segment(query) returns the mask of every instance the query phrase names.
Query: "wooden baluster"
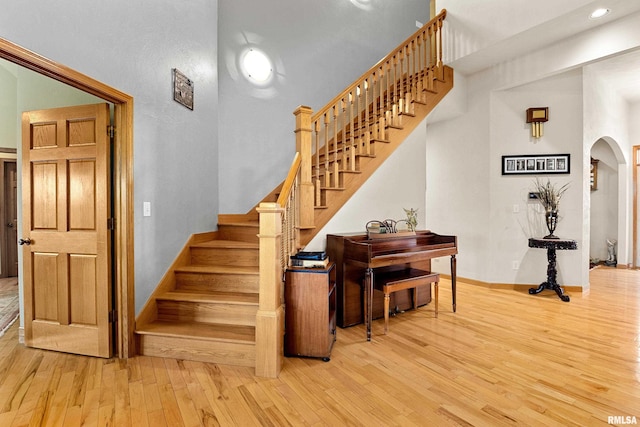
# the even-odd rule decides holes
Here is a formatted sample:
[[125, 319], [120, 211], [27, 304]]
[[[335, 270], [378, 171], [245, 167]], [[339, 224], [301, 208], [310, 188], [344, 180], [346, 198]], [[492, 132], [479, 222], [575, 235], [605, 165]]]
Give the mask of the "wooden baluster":
[[424, 31], [422, 31], [419, 36], [417, 40], [417, 71], [418, 75], [417, 88], [417, 93], [418, 99], [422, 102], [424, 102], [424, 68], [423, 53], [424, 35]]
[[399, 123], [401, 123], [403, 119], [402, 116], [404, 114], [406, 105], [405, 103], [404, 88], [404, 74], [403, 70], [405, 57], [404, 54], [404, 50], [401, 48], [398, 53], [398, 58], [396, 64], [396, 79], [397, 79], [395, 84], [397, 88], [396, 96], [396, 100], [398, 112]]
[[[333, 111], [333, 161], [330, 162], [331, 177], [330, 184], [331, 188], [337, 188], [339, 185], [338, 180], [339, 162], [338, 131], [340, 119], [340, 100], [339, 102], [332, 107]], [[343, 137], [342, 145], [344, 146], [344, 139]]]
[[400, 59], [400, 85], [399, 89], [400, 97], [400, 114], [405, 114], [409, 113], [409, 109], [410, 103], [408, 87], [409, 87], [408, 80], [408, 62], [407, 49], [406, 45], [401, 48]]
[[427, 78], [427, 91], [434, 91], [434, 81], [433, 70], [434, 66], [433, 45], [434, 38], [433, 37], [433, 24], [428, 29], [428, 43], [425, 43], [426, 55], [425, 57], [428, 62], [426, 80]]
[[[362, 132], [362, 139], [363, 137], [362, 146], [362, 154], [367, 155], [367, 156], [371, 154], [371, 144], [370, 137], [371, 133], [370, 126], [370, 115], [369, 92], [371, 89], [371, 82], [375, 75], [375, 73], [368, 78], [364, 80], [364, 122]], [[355, 171], [355, 164], [354, 169]]]
[[[385, 64], [385, 72], [384, 95], [385, 102], [384, 107], [385, 126], [392, 126], [391, 115], [391, 109], [392, 109], [390, 92], [391, 90], [391, 85], [390, 81], [391, 77], [391, 64], [388, 60]], [[386, 137], [386, 130], [385, 135]]]
[[358, 139], [356, 135], [357, 129], [357, 120], [358, 110], [357, 106], [358, 92], [356, 87], [349, 95], [348, 113], [348, 117], [350, 125], [350, 139], [348, 158], [349, 166], [348, 170], [355, 170], [354, 166], [355, 162], [355, 157]]
[[321, 191], [320, 168], [320, 153], [321, 149], [320, 144], [321, 139], [320, 136], [320, 121], [316, 120], [314, 124], [315, 138], [315, 178], [314, 182], [315, 192], [315, 206], [321, 206]]
[[418, 34], [417, 38], [411, 41], [411, 57], [412, 61], [411, 70], [411, 96], [414, 103], [420, 101], [419, 96], [418, 85], [419, 77], [418, 72], [419, 68], [417, 53], [417, 44], [420, 36]]
[[395, 126], [401, 126], [401, 118], [399, 114], [399, 104], [398, 81], [399, 81], [397, 73], [398, 61], [398, 55], [394, 55], [392, 61], [392, 111], [392, 124]]
[[330, 145], [330, 141], [329, 137], [330, 133], [330, 116], [327, 111], [324, 115], [325, 120], [324, 121], [325, 126], [324, 133], [324, 172], [323, 187], [328, 188], [330, 187], [330, 171], [329, 167]]
[[387, 127], [385, 108], [385, 99], [384, 101], [385, 91], [384, 87], [385, 83], [385, 74], [384, 63], [380, 67], [380, 74], [378, 80], [378, 112], [377, 110], [378, 118], [378, 139], [385, 140], [387, 139], [386, 131]]
[[373, 131], [372, 135], [374, 139], [380, 139], [379, 124], [379, 99], [380, 73], [380, 69], [377, 69], [373, 75], [372, 101], [372, 114], [371, 119], [372, 123]]
[[413, 93], [412, 88], [412, 70], [411, 66], [412, 62], [411, 47], [411, 41], [408, 44], [404, 46], [405, 62], [405, 67], [403, 71], [405, 85], [404, 89], [405, 103], [405, 111], [410, 114], [412, 114], [413, 99], [412, 97]]
[[341, 170], [347, 170], [348, 168], [347, 164], [348, 160], [348, 156], [347, 151], [348, 147], [346, 135], [348, 134], [348, 120], [347, 107], [348, 103], [343, 97], [341, 101], [342, 105], [342, 141], [343, 139], [342, 148], [342, 159]]
[[444, 80], [444, 69], [442, 61], [442, 28], [443, 22], [441, 18], [437, 22], [436, 52], [437, 60], [436, 66], [438, 70], [438, 77], [440, 80]]

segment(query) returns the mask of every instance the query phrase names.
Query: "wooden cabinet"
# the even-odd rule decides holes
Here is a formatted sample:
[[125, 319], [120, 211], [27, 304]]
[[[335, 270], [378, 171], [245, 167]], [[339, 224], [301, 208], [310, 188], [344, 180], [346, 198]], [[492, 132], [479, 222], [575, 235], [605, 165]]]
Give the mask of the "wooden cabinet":
[[336, 339], [336, 271], [334, 263], [330, 263], [326, 269], [320, 268], [291, 268], [286, 271], [285, 282], [285, 355], [290, 356], [299, 356], [318, 357], [329, 362], [331, 350]]

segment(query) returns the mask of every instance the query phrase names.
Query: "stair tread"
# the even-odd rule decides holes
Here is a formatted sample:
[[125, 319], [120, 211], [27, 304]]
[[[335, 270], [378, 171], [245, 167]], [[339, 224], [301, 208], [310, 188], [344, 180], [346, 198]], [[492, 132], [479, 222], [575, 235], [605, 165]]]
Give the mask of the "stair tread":
[[194, 244], [189, 247], [202, 248], [215, 248], [246, 249], [259, 249], [259, 243], [252, 243], [234, 240], [227, 240], [217, 239], [215, 240], [206, 241]]
[[215, 265], [205, 265], [193, 264], [176, 268], [174, 271], [178, 273], [195, 273], [228, 274], [251, 275], [259, 275], [259, 267], [255, 266], [237, 266]]
[[243, 325], [215, 324], [191, 322], [174, 322], [157, 320], [136, 330], [136, 333], [143, 335], [171, 336], [180, 337], [191, 337], [194, 339], [200, 339], [214, 341], [220, 341], [250, 343], [255, 343], [255, 327]]
[[185, 301], [192, 302], [224, 303], [242, 305], [258, 305], [259, 301], [259, 295], [255, 293], [225, 292], [213, 291], [204, 292], [186, 291], [171, 291], [162, 294], [155, 298], [158, 300]]
[[259, 225], [259, 220], [249, 220], [247, 221], [237, 221], [221, 222], [217, 225], [231, 226], [246, 227], [258, 227]]

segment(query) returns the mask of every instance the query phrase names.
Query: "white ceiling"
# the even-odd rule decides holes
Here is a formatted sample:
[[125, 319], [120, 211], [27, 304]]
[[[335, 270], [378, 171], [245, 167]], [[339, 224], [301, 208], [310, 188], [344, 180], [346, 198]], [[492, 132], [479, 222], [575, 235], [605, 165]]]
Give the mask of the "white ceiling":
[[[456, 42], [450, 64], [456, 71], [465, 74], [471, 74], [493, 65], [539, 49], [593, 28], [632, 14], [637, 14], [640, 26], [640, 0], [634, 0], [486, 0], [437, 0], [437, 10], [447, 9], [447, 24]], [[613, 89], [632, 102], [640, 102], [640, 52], [632, 52], [599, 62], [597, 66], [609, 74]], [[606, 16], [598, 20], [589, 20], [589, 13], [600, 7], [610, 8], [611, 12]]]

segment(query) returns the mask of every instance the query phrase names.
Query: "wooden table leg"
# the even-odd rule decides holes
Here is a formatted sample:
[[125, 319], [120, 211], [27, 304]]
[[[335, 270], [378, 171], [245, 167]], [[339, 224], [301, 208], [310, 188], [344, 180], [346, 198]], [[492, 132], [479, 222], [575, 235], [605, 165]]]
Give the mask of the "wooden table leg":
[[371, 340], [372, 313], [373, 297], [373, 269], [369, 268], [366, 270], [364, 283], [365, 291], [365, 323], [366, 327], [367, 341]]
[[385, 292], [384, 297], [384, 334], [386, 335], [388, 331], [389, 315], [389, 308], [390, 294]]
[[456, 312], [456, 271], [457, 265], [456, 256], [455, 254], [451, 256], [451, 280], [452, 294], [453, 312]]
[[439, 282], [435, 281], [437, 282], [434, 282], [435, 303], [435, 316], [437, 319], [438, 315], [438, 298], [439, 286]]

